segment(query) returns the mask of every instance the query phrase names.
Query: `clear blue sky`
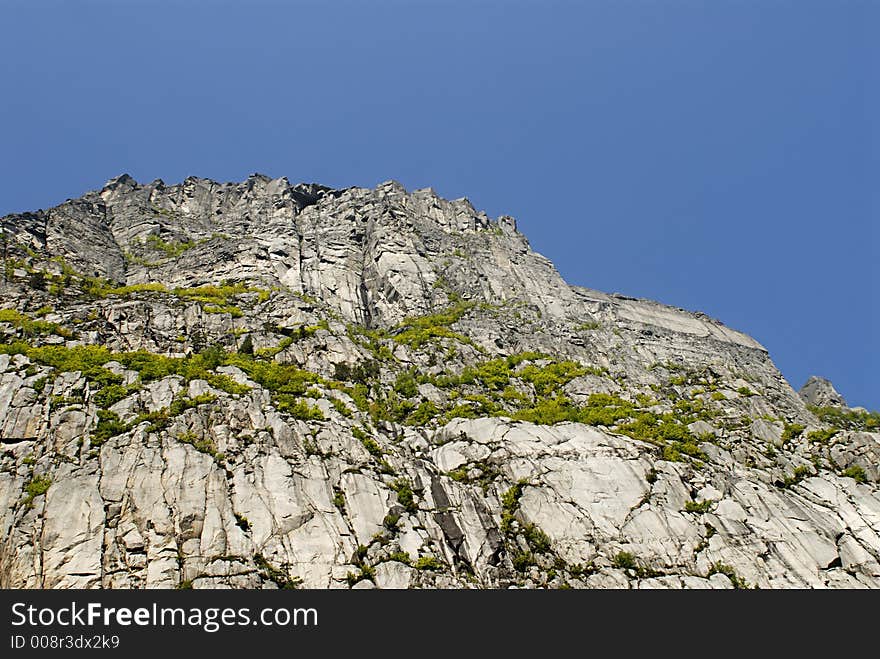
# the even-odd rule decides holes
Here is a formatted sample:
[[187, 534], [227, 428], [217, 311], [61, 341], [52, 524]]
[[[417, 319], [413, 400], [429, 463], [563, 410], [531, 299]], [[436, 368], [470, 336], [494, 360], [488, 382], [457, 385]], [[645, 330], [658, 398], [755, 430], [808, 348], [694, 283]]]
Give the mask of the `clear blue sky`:
[[742, 0], [555, 2], [547, 1], [195, 2], [0, 0], [0, 214], [50, 206], [99, 186], [122, 171], [144, 180], [175, 182], [191, 175], [238, 181], [255, 172], [342, 187], [397, 179], [410, 189], [431, 186], [446, 197], [466, 196], [491, 215], [513, 214], [534, 248], [552, 259], [569, 282], [706, 312], [760, 340], [796, 389], [813, 373], [831, 378], [850, 402], [880, 409], [878, 229], [880, 1]]

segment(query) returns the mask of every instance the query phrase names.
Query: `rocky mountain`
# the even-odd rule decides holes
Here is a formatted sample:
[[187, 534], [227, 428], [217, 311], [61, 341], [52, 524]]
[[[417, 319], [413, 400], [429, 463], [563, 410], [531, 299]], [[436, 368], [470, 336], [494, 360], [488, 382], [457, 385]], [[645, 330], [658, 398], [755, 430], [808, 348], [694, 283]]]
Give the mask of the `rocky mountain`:
[[489, 218], [464, 199], [445, 201], [429, 189], [408, 192], [394, 181], [371, 188], [333, 189], [255, 175], [240, 184], [189, 178], [180, 184], [140, 183], [125, 175], [56, 208], [2, 218], [4, 275], [0, 297], [0, 588], [202, 588], [605, 587], [625, 588], [880, 587], [880, 414], [849, 408], [821, 382], [796, 395], [758, 342], [700, 313], [567, 285], [547, 259], [532, 251], [511, 217]]
[[845, 399], [836, 390], [831, 382], [824, 378], [816, 376], [812, 376], [799, 391], [799, 396], [809, 405], [821, 407], [847, 407]]

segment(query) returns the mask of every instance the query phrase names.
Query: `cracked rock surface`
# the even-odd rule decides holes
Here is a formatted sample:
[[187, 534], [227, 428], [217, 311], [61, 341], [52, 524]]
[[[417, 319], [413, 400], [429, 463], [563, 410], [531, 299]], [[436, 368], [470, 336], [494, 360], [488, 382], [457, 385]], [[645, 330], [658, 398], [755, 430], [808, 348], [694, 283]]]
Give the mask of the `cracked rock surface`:
[[491, 219], [464, 199], [445, 201], [429, 189], [409, 192], [397, 183], [339, 190], [256, 175], [239, 184], [190, 178], [180, 184], [140, 183], [125, 175], [55, 209], [2, 217], [4, 276], [0, 291], [0, 587], [11, 588], [763, 588], [880, 587], [880, 414], [849, 406], [828, 381], [815, 377], [796, 394], [757, 341], [702, 314], [568, 285], [506, 217]]

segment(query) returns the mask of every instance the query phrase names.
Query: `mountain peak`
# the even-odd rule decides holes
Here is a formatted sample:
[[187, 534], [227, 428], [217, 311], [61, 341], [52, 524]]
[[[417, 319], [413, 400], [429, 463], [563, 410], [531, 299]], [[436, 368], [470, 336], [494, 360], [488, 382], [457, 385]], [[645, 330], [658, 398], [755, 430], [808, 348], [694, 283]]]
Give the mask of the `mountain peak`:
[[127, 173], [124, 173], [108, 180], [104, 186], [104, 190], [114, 190], [120, 187], [134, 187], [138, 185], [137, 181]]
[[834, 406], [837, 407], [847, 407], [847, 403], [842, 395], [838, 393], [830, 380], [817, 376], [811, 376], [799, 391], [800, 397], [808, 404], [813, 406], [822, 407]]

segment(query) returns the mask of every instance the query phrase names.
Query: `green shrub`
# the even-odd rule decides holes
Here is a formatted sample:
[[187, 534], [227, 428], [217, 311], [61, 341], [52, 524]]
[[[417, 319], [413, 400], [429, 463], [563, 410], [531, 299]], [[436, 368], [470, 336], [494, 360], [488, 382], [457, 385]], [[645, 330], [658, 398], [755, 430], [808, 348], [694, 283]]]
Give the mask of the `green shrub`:
[[793, 424], [786, 423], [781, 438], [783, 443], [786, 443], [801, 436], [801, 435], [805, 429], [804, 425], [797, 423], [791, 423]]
[[510, 533], [515, 514], [519, 506], [519, 501], [522, 496], [524, 488], [529, 482], [525, 480], [520, 480], [502, 494], [501, 499], [501, 529], [502, 533], [506, 534]]
[[339, 363], [334, 366], [334, 379], [345, 382], [351, 382], [365, 384], [372, 382], [379, 377], [381, 370], [379, 361], [367, 359], [352, 366], [345, 363]]
[[231, 394], [246, 394], [252, 389], [245, 385], [240, 384], [231, 377], [225, 374], [207, 373], [204, 378], [211, 387], [218, 389]]
[[141, 388], [137, 385], [124, 386], [120, 384], [110, 384], [103, 387], [93, 395], [93, 399], [96, 405], [100, 408], [105, 409], [122, 400]]
[[370, 455], [377, 459], [381, 459], [385, 454], [385, 452], [376, 440], [369, 436], [365, 436], [361, 439], [361, 443]]
[[414, 349], [418, 349], [427, 343], [441, 339], [452, 339], [463, 343], [472, 344], [471, 340], [467, 337], [451, 330], [450, 326], [456, 323], [475, 305], [471, 302], [458, 302], [443, 312], [405, 319], [401, 324], [398, 332], [392, 337], [395, 342], [409, 346]]
[[225, 456], [221, 453], [217, 452], [214, 442], [209, 438], [204, 437], [192, 432], [185, 432], [177, 436], [178, 441], [191, 445], [198, 451], [209, 455], [221, 463]]
[[27, 484], [25, 488], [27, 495], [32, 498], [44, 494], [48, 490], [52, 483], [51, 478], [46, 476], [34, 476]]
[[409, 512], [416, 512], [418, 508], [415, 502], [413, 489], [409, 481], [404, 478], [399, 478], [391, 483], [390, 488], [397, 494], [398, 502]]
[[664, 445], [661, 454], [661, 459], [665, 461], [674, 462], [682, 462], [681, 452], [673, 445]]
[[440, 560], [433, 556], [429, 556], [425, 555], [418, 558], [412, 566], [419, 570], [438, 571], [443, 571], [444, 565]]
[[351, 418], [352, 414], [351, 410], [347, 407], [343, 401], [334, 397], [330, 397], [330, 401], [333, 406], [342, 416]]
[[304, 394], [308, 387], [319, 382], [320, 378], [317, 374], [300, 369], [290, 364], [281, 364], [271, 361], [267, 362], [249, 358], [244, 355], [229, 355], [224, 358], [225, 363], [236, 366], [246, 373], [248, 377], [275, 394], [283, 394], [300, 395]]
[[843, 476], [852, 478], [858, 483], [867, 483], [867, 475], [865, 471], [861, 466], [857, 465], [852, 465], [843, 472]]
[[439, 414], [439, 411], [433, 402], [425, 400], [406, 418], [405, 423], [407, 425], [422, 426], [428, 423]]
[[538, 396], [547, 396], [554, 393], [573, 379], [585, 374], [585, 369], [578, 363], [571, 361], [564, 361], [560, 362], [552, 362], [542, 367], [531, 364], [524, 367], [516, 372], [517, 377], [533, 385]]
[[407, 552], [403, 551], [395, 551], [389, 555], [389, 561], [396, 561], [402, 563], [406, 565], [410, 565], [412, 561], [410, 556]]
[[186, 360], [166, 357], [145, 351], [138, 351], [117, 355], [108, 355], [107, 358], [115, 358], [128, 368], [137, 371], [142, 381], [147, 382], [164, 378], [170, 375], [181, 375]]
[[400, 515], [388, 513], [383, 519], [383, 526], [388, 530], [392, 532], [397, 530], [400, 517]]
[[310, 405], [304, 399], [292, 399], [291, 397], [282, 395], [278, 397], [276, 407], [278, 411], [288, 413], [296, 419], [306, 421], [325, 421], [325, 416], [319, 407]]
[[667, 442], [672, 444], [671, 450], [665, 452], [670, 457], [663, 457], [668, 460], [678, 461], [676, 454], [685, 454], [696, 458], [705, 459], [705, 455], [698, 447], [697, 440], [684, 424], [678, 422], [675, 417], [668, 415], [658, 416], [647, 412], [643, 412], [638, 414], [634, 421], [618, 426], [617, 431], [633, 438], [657, 444], [666, 447]]
[[243, 355], [254, 356], [254, 348], [252, 335], [249, 333], [245, 335], [245, 336], [238, 348], [238, 353]]
[[187, 410], [198, 406], [215, 402], [217, 398], [214, 394], [206, 393], [191, 398], [183, 396], [173, 399], [168, 409], [170, 416], [178, 416]]
[[294, 343], [294, 338], [290, 336], [284, 336], [276, 346], [256, 349], [249, 353], [240, 349], [238, 350], [239, 354], [268, 359], [273, 357], [287, 348]]
[[414, 374], [410, 371], [404, 371], [398, 375], [393, 388], [395, 392], [406, 398], [412, 398], [418, 394], [418, 386]]
[[447, 473], [448, 476], [453, 480], [457, 482], [467, 482], [468, 478], [468, 470], [466, 466], [462, 466]]
[[369, 410], [369, 389], [366, 385], [360, 384], [356, 384], [352, 387], [343, 387], [342, 390], [350, 396], [358, 410], [365, 412]]
[[747, 589], [750, 587], [748, 583], [737, 575], [734, 569], [730, 566], [720, 562], [716, 562], [709, 568], [708, 576], [712, 576], [714, 574], [723, 574], [728, 577], [735, 589]]
[[706, 454], [692, 441], [684, 442], [676, 441], [672, 443], [674, 449], [683, 454], [699, 460], [706, 460], [707, 458]]
[[192, 288], [174, 288], [173, 293], [177, 296], [209, 304], [214, 304], [218, 305], [225, 304], [229, 298], [253, 290], [243, 284], [238, 284], [217, 286], [215, 285], [208, 285]]
[[549, 537], [541, 528], [534, 524], [528, 523], [523, 526], [522, 533], [528, 545], [532, 551], [539, 553], [549, 552], [551, 545], [551, 541]]
[[59, 395], [54, 395], [50, 397], [50, 410], [54, 410], [63, 407], [78, 405], [82, 405], [84, 401], [81, 392], [76, 392], [71, 396], [67, 397]]
[[500, 390], [507, 386], [510, 380], [511, 374], [509, 358], [491, 360], [465, 369], [464, 379], [468, 381], [478, 381], [485, 387], [491, 390]]
[[[45, 285], [46, 276], [45, 271], [39, 270], [30, 273], [28, 277], [28, 285], [32, 288], [39, 290], [45, 290], [46, 284]], [[38, 310], [37, 315], [41, 315]], [[51, 307], [48, 308], [51, 312]], [[46, 308], [44, 306], [40, 309]]]
[[166, 241], [154, 234], [150, 234], [145, 241], [146, 245], [153, 249], [164, 253], [166, 257], [175, 258], [184, 252], [196, 246], [196, 242], [191, 240], [183, 241]]
[[112, 437], [126, 432], [131, 428], [126, 424], [124, 424], [116, 413], [100, 408], [97, 412], [98, 422], [95, 429], [91, 433], [90, 444], [95, 447], [99, 446]]
[[826, 443], [837, 434], [840, 432], [837, 428], [832, 428], [828, 429], [821, 429], [810, 432], [807, 436], [807, 439], [812, 442]]
[[688, 512], [701, 514], [709, 511], [713, 502], [710, 500], [705, 500], [700, 502], [692, 501], [687, 501], [685, 505], [685, 510]]
[[[216, 401], [216, 396], [209, 394], [203, 394], [192, 398], [182, 396], [174, 399], [169, 407], [138, 415], [132, 423], [127, 426], [126, 430], [136, 427], [143, 423], [149, 423], [146, 429], [147, 433], [158, 432], [170, 426], [173, 418], [179, 416], [189, 409]], [[218, 454], [214, 456], [219, 458]]]
[[626, 570], [631, 569], [637, 569], [638, 565], [635, 557], [632, 553], [624, 551], [620, 551], [612, 557], [612, 566], [618, 569], [622, 569]]
[[805, 478], [812, 475], [812, 469], [805, 465], [800, 465], [794, 469], [792, 476], [786, 476], [782, 483], [782, 488], [788, 488], [798, 483]]
[[359, 439], [366, 450], [375, 458], [380, 459], [384, 456], [384, 452], [381, 447], [374, 438], [371, 437], [359, 428], [353, 426], [352, 430], [352, 434]]
[[364, 564], [359, 565], [359, 572], [355, 573], [349, 572], [346, 578], [349, 586], [353, 586], [359, 582], [365, 580], [373, 581], [375, 577], [375, 567]]
[[795, 468], [794, 473], [795, 477], [801, 479], [812, 474], [811, 468], [805, 465], [802, 465]]
[[158, 432], [166, 428], [171, 424], [171, 420], [168, 407], [155, 411], [139, 414], [132, 423], [132, 427], [136, 427], [143, 423], [148, 423], [146, 430], [147, 433], [153, 433]]
[[228, 313], [234, 318], [239, 318], [244, 315], [243, 311], [238, 307], [234, 305], [206, 305], [202, 307], [204, 312], [210, 314], [221, 314]]
[[445, 422], [454, 418], [476, 418], [477, 414], [474, 408], [471, 404], [459, 404], [448, 410], [442, 417], [441, 422]]
[[334, 364], [334, 368], [333, 379], [340, 382], [348, 382], [352, 380], [352, 368], [349, 364], [342, 362]]
[[524, 572], [532, 566], [537, 564], [533, 553], [529, 551], [518, 550], [517, 550], [512, 554], [511, 559], [514, 569], [519, 572]]
[[580, 411], [579, 420], [589, 425], [597, 425], [612, 426], [620, 420], [633, 416], [634, 412], [634, 407], [633, 403], [612, 394], [594, 393], [589, 396], [586, 406]]
[[301, 580], [298, 578], [292, 578], [286, 570], [277, 567], [268, 562], [260, 553], [254, 555], [254, 561], [259, 571], [262, 578], [272, 581], [277, 585], [279, 589], [286, 590], [297, 589]]
[[532, 406], [518, 411], [513, 414], [513, 419], [544, 425], [551, 425], [565, 421], [578, 421], [581, 417], [580, 410], [566, 398], [561, 396], [551, 399], [541, 398]]

